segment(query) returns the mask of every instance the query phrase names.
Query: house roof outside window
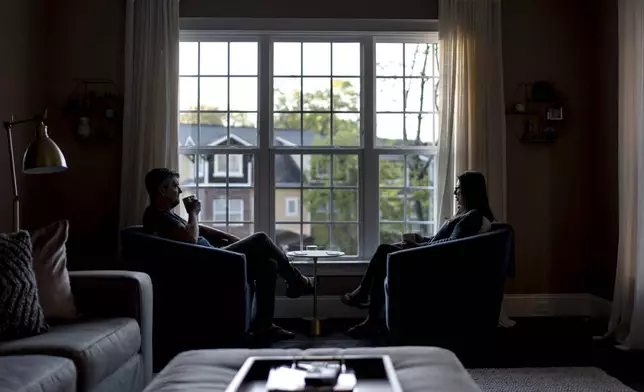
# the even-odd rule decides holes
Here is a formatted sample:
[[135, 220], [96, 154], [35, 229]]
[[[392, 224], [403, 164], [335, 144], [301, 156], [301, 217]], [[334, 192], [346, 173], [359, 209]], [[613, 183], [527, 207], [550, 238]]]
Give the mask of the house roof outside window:
[[[179, 131], [179, 147], [196, 147], [197, 141], [203, 146], [208, 145], [218, 145], [226, 142], [228, 135], [227, 127], [218, 125], [201, 125], [201, 134], [199, 134], [199, 126], [195, 124], [180, 124]], [[301, 177], [300, 163], [293, 159], [290, 154], [277, 154], [275, 161], [276, 184], [299, 184]], [[275, 129], [274, 133], [277, 143], [283, 146], [299, 146], [303, 145], [308, 146], [313, 145], [316, 135], [316, 131], [293, 129]], [[230, 127], [230, 137], [233, 142], [247, 146], [256, 144], [258, 128], [244, 127]], [[403, 155], [383, 155], [386, 159], [393, 160], [403, 159]], [[397, 144], [395, 140], [393, 145], [400, 144], [402, 140]], [[421, 158], [427, 159], [429, 158], [421, 155]]]

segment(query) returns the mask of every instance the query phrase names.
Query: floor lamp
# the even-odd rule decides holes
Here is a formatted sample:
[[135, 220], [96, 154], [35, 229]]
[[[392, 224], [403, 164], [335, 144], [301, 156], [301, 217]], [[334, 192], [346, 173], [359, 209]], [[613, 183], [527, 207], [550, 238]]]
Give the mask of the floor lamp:
[[14, 122], [13, 115], [11, 121], [3, 123], [5, 129], [7, 134], [8, 147], [13, 189], [13, 230], [17, 232], [20, 228], [20, 217], [19, 198], [15, 166], [14, 151], [11, 132], [15, 125], [37, 122], [39, 123], [36, 129], [34, 138], [23, 155], [23, 172], [26, 174], [43, 174], [60, 172], [67, 169], [67, 165], [65, 157], [60, 149], [48, 136], [47, 127], [44, 123], [47, 114], [46, 110], [44, 115]]

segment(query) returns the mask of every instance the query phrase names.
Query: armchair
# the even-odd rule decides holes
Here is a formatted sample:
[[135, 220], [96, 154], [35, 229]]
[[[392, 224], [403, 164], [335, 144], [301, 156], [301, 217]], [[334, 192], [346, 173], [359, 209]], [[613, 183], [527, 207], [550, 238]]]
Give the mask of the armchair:
[[502, 303], [505, 278], [514, 276], [514, 239], [513, 230], [510, 225], [494, 223], [490, 232], [458, 240], [399, 251], [389, 255], [387, 265], [387, 279], [385, 283], [386, 309], [386, 319], [392, 340], [397, 343], [434, 345], [450, 349], [460, 355], [493, 342]]
[[155, 371], [159, 370], [179, 352], [195, 349], [244, 346], [251, 318], [251, 291], [246, 279], [246, 260], [243, 254], [170, 240], [145, 233], [141, 226], [132, 226], [121, 231], [122, 258], [125, 269], [144, 272], [150, 276], [154, 289], [153, 357]]

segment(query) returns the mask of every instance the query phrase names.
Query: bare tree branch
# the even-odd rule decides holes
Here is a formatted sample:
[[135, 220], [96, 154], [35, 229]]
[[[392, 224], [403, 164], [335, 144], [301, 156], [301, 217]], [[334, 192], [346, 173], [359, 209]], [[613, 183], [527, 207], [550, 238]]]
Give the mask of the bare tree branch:
[[[405, 89], [404, 93], [403, 102], [403, 110], [406, 111], [409, 92], [411, 84]], [[414, 51], [414, 56], [413, 56], [411, 68], [412, 72], [415, 67], [416, 61], [420, 46], [420, 44], [417, 44]], [[403, 145], [406, 145], [407, 139], [408, 141], [407, 135], [406, 122], [407, 121], [403, 120]], [[404, 58], [403, 60], [403, 65], [404, 63]], [[404, 77], [403, 79], [403, 84], [404, 82]]]
[[[431, 45], [426, 44], [424, 52], [423, 65], [420, 74], [421, 78], [420, 89], [420, 96], [419, 109], [416, 133], [416, 137], [414, 141], [414, 145], [421, 145], [421, 137], [420, 137], [423, 119], [424, 97], [424, 91], [426, 87], [427, 80], [427, 68]], [[430, 157], [426, 165], [422, 165], [420, 157], [416, 154], [412, 160], [408, 160], [408, 170], [412, 170], [418, 182], [425, 177], [428, 165], [433, 157]], [[421, 221], [426, 221], [422, 200], [416, 199], [413, 203], [417, 218]], [[426, 228], [420, 230], [426, 235]]]
[[423, 65], [421, 72], [420, 100], [420, 104], [418, 116], [418, 122], [415, 143], [416, 146], [421, 144], [420, 134], [421, 130], [421, 125], [423, 118], [423, 114], [422, 114], [424, 102], [424, 94], [425, 86], [427, 82], [426, 74], [426, 70], [429, 54], [430, 48], [430, 44], [426, 44], [426, 49], [425, 47]]
[[[434, 100], [435, 112], [439, 112], [439, 94], [440, 76], [434, 88], [434, 95], [435, 99]], [[436, 69], [439, 70], [439, 50], [438, 45], [436, 45], [433, 51], [434, 56], [433, 56], [435, 63]]]

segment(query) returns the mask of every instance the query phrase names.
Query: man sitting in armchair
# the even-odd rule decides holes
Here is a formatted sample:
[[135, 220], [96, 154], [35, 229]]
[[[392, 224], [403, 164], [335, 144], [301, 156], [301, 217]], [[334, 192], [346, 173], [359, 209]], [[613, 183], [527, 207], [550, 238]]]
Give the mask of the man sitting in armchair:
[[150, 198], [150, 205], [146, 208], [143, 218], [143, 227], [149, 233], [173, 240], [211, 247], [217, 247], [246, 255], [248, 282], [255, 286], [257, 311], [251, 327], [251, 333], [260, 340], [279, 340], [291, 338], [294, 334], [279, 327], [272, 323], [275, 304], [275, 291], [277, 274], [285, 279], [287, 285], [286, 296], [293, 298], [312, 293], [316, 281], [311, 277], [307, 277], [291, 264], [282, 250], [262, 231], [241, 239], [229, 233], [197, 223], [202, 203], [195, 197], [183, 199], [188, 216], [188, 221], [171, 211], [180, 203], [181, 189], [179, 185], [179, 174], [165, 168], [156, 168], [147, 173], [145, 180], [146, 188]]

